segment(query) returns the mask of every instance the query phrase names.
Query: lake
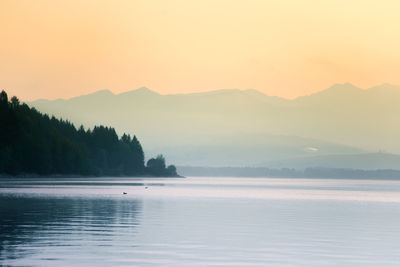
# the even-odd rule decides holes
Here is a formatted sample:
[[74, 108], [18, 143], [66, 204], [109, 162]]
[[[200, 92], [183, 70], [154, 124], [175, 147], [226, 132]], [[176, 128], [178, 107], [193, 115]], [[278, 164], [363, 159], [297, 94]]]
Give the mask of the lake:
[[0, 180], [0, 265], [7, 266], [396, 266], [400, 265], [400, 181], [390, 180], [281, 179], [267, 178], [211, 178], [139, 179], [113, 178], [77, 179], [4, 179]]

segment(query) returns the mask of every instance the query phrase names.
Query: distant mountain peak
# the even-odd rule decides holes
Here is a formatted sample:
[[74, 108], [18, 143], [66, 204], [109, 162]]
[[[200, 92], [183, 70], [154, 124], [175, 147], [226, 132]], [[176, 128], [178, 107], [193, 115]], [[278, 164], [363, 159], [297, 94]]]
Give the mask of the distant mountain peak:
[[88, 94], [89, 95], [99, 94], [99, 95], [101, 94], [108, 95], [106, 94], [111, 95], [109, 94], [113, 95], [114, 95], [112, 91], [111, 93], [111, 91], [107, 89], [102, 89], [104, 90], [99, 90], [95, 92]]
[[318, 92], [312, 95], [324, 95], [322, 94], [330, 95], [334, 94], [335, 95], [339, 95], [346, 96], [346, 94], [358, 92], [362, 91], [362, 89], [348, 82], [346, 83], [338, 84], [340, 83], [334, 84], [330, 87], [322, 91]]
[[337, 89], [342, 90], [361, 90], [361, 89], [354, 85], [348, 82], [344, 83], [341, 83], [343, 84], [337, 83], [332, 85], [332, 86], [325, 90], [325, 91], [328, 90], [339, 90]]
[[141, 87], [136, 89], [133, 91], [142, 92], [154, 92], [148, 88], [144, 86]]
[[249, 94], [258, 95], [260, 95], [265, 96], [265, 95], [264, 93], [259, 91], [255, 89], [247, 89], [242, 91]]
[[348, 82], [344, 83], [337, 83], [324, 90], [308, 95], [304, 96], [300, 96], [294, 100], [301, 101], [308, 101], [312, 99], [319, 98], [330, 99], [331, 102], [337, 101], [339, 99], [347, 99], [351, 96], [356, 97], [354, 96], [358, 96], [366, 91]]
[[123, 96], [130, 95], [159, 95], [158, 93], [154, 91], [149, 89], [149, 88], [142, 86], [144, 87], [142, 87], [129, 91], [118, 94], [121, 96], [122, 94]]

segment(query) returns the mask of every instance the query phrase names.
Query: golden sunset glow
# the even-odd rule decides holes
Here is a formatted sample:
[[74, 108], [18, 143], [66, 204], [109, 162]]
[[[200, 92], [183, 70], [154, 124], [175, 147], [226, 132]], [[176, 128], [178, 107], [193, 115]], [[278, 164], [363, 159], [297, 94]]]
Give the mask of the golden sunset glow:
[[60, 1], [48, 0], [28, 1], [0, 0], [0, 87], [26, 100], [41, 98], [71, 97], [107, 88], [116, 93], [146, 86], [162, 94], [195, 92], [229, 88], [256, 89], [267, 94], [291, 98], [312, 93], [326, 88], [335, 83], [350, 82], [363, 89], [382, 83], [400, 84], [400, 1], [356, 1], [346, 0], [324, 1], [270, 1], [258, 0], [236, 1], [227, 0], [181, 1], [160, 0], [130, 1], [126, 0], [104, 1], [95, 0], [79, 1]]

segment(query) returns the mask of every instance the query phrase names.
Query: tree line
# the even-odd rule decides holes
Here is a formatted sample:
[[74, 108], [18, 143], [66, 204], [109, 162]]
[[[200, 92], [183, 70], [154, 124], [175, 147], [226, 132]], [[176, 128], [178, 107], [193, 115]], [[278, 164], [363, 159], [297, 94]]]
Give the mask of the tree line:
[[164, 176], [169, 177], [178, 176], [174, 165], [165, 166], [165, 158], [161, 155], [148, 161], [146, 166], [143, 149], [136, 136], [131, 137], [128, 133], [119, 138], [114, 128], [102, 126], [96, 126], [92, 129], [85, 129], [82, 125], [78, 129], [70, 122], [43, 114], [18, 100], [15, 96], [10, 99], [4, 89], [0, 94], [0, 174], [11, 175], [25, 175], [34, 174], [46, 176], [51, 175], [113, 176]]

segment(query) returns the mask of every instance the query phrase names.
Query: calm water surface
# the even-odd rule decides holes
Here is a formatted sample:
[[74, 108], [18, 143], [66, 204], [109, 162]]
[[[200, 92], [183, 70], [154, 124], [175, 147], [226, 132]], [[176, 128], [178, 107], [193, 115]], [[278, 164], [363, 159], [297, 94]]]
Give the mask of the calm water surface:
[[400, 181], [301, 179], [192, 178], [180, 179], [137, 179], [104, 178], [100, 179], [60, 179], [56, 182], [44, 179], [0, 180], [0, 265], [7, 266], [234, 266], [400, 266]]

